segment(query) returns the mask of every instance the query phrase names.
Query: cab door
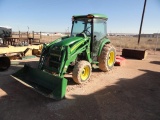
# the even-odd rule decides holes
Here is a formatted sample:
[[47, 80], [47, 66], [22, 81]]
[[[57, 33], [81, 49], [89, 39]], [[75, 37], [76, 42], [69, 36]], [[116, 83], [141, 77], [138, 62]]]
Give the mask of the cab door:
[[95, 61], [97, 61], [97, 57], [100, 45], [100, 44], [102, 41], [104, 37], [106, 37], [107, 32], [106, 31], [106, 20], [100, 19], [94, 19], [93, 22], [93, 33], [92, 48], [92, 53], [91, 57], [92, 55], [92, 60]]

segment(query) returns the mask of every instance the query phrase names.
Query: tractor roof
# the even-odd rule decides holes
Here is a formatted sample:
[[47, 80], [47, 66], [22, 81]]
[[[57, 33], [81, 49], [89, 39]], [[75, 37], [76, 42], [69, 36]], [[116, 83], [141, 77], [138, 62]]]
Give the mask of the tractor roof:
[[89, 14], [87, 15], [75, 15], [72, 17], [77, 18], [86, 18], [84, 17], [91, 18], [97, 18], [104, 19], [108, 19], [108, 17], [106, 15], [102, 14]]

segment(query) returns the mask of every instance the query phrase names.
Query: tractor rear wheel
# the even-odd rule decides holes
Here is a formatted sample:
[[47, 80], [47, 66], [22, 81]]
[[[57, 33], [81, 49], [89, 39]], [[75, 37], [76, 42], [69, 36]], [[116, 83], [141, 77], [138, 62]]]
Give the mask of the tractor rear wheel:
[[99, 57], [98, 56], [99, 65], [99, 69], [100, 69], [105, 72], [109, 71], [110, 70], [111, 70], [115, 63], [116, 54], [116, 50], [115, 49], [112, 45], [108, 44], [105, 44], [103, 47], [103, 48]]
[[82, 61], [78, 62], [75, 66], [73, 70], [72, 76], [74, 81], [75, 82], [79, 84], [87, 81], [88, 80], [89, 80], [91, 73], [92, 70], [91, 65], [89, 62], [85, 61]]

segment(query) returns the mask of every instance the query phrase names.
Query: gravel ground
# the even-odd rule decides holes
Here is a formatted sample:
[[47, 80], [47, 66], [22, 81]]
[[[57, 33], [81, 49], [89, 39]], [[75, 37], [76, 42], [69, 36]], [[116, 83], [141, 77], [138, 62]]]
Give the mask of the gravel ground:
[[149, 54], [145, 60], [127, 59], [125, 66], [115, 66], [114, 69], [106, 73], [101, 71], [97, 69], [93, 69], [93, 72], [91, 78], [88, 82], [81, 85], [78, 85], [73, 82], [70, 75], [66, 76], [69, 81], [66, 94], [66, 99], [58, 101], [53, 100], [45, 97], [25, 86], [13, 79], [10, 75], [22, 67], [23, 67], [24, 63], [28, 63], [35, 67], [39, 58], [29, 59], [31, 60], [16, 61], [12, 61], [12, 65], [9, 70], [0, 74], [0, 120], [52, 120], [89, 120], [160, 120], [160, 56], [160, 52], [153, 53], [155, 52], [150, 51]]

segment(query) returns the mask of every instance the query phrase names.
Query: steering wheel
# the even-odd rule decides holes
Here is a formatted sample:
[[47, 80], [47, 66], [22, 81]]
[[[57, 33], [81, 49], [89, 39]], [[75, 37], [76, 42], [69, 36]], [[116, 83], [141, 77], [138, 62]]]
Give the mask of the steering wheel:
[[82, 32], [76, 35], [78, 37], [84, 37], [85, 38], [87, 36], [85, 32]]
[[80, 33], [75, 36], [84, 36], [84, 37], [92, 35], [91, 34], [91, 33], [88, 29], [92, 26], [89, 26], [89, 27], [85, 29]]
[[84, 29], [82, 33], [84, 33], [88, 36], [92, 35], [91, 34], [89, 30], [87, 29], [85, 29], [85, 31]]

